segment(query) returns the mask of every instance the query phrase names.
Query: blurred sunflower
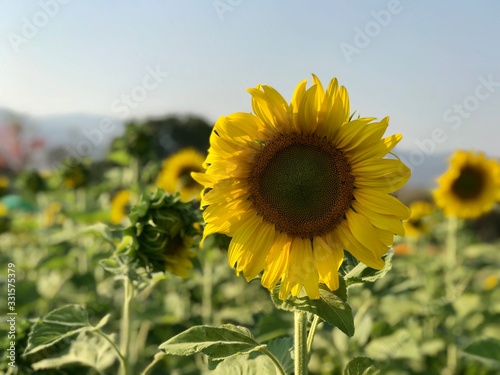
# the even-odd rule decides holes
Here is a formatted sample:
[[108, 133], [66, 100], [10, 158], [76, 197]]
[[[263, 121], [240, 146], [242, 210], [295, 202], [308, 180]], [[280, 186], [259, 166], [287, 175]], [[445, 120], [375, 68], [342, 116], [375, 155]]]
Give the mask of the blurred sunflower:
[[10, 229], [11, 221], [10, 217], [8, 215], [8, 210], [6, 206], [1, 203], [0, 204], [0, 234], [6, 232]]
[[130, 191], [126, 190], [119, 190], [115, 195], [111, 201], [110, 207], [111, 205], [110, 219], [111, 223], [117, 225], [121, 223], [123, 219], [127, 214], [127, 207], [130, 203], [131, 195]]
[[433, 206], [431, 203], [424, 201], [416, 201], [409, 206], [410, 210], [410, 219], [403, 221], [403, 225], [405, 230], [405, 237], [418, 237], [429, 232], [429, 225], [426, 221], [425, 218], [432, 214], [433, 210]]
[[400, 134], [382, 138], [388, 126], [389, 117], [377, 122], [374, 118], [351, 119], [348, 92], [333, 79], [325, 91], [319, 79], [313, 75], [313, 86], [306, 90], [306, 80], [299, 83], [289, 104], [270, 86], [258, 86], [250, 90], [254, 114], [237, 113], [218, 119], [211, 136], [209, 153], [204, 165], [207, 169], [205, 173], [193, 173], [193, 178], [205, 186], [201, 204], [206, 225], [203, 238], [218, 231], [232, 237], [228, 254], [229, 264], [249, 280], [255, 278], [263, 269], [262, 284], [270, 290], [281, 280], [279, 297], [284, 300], [290, 293], [296, 297], [303, 287], [310, 298], [319, 299], [319, 283], [324, 283], [332, 290], [338, 289], [338, 270], [344, 258], [344, 248], [371, 268], [380, 269], [385, 265], [382, 257], [393, 243], [393, 234], [405, 234], [401, 220], [409, 218], [409, 209], [389, 193], [401, 188], [410, 177], [410, 171], [400, 160], [384, 158], [402, 138]]
[[64, 216], [62, 214], [62, 209], [63, 207], [61, 203], [62, 202], [51, 202], [45, 209], [43, 215], [44, 213], [44, 222], [45, 226], [50, 227], [56, 224], [60, 224], [64, 221]]
[[63, 184], [66, 188], [71, 189], [77, 189], [85, 186], [88, 182], [90, 175], [90, 171], [88, 167], [83, 163], [79, 162], [79, 163], [68, 165], [62, 170], [62, 174]]
[[469, 218], [473, 219], [478, 217], [492, 209], [496, 201], [500, 200], [500, 166], [498, 162], [492, 159], [486, 159], [483, 153], [476, 153], [463, 151], [459, 150], [454, 153], [450, 159], [450, 168], [438, 180], [439, 186], [434, 192], [434, 197], [436, 205], [441, 208], [446, 216], [454, 216], [465, 219]]
[[198, 199], [202, 188], [191, 176], [191, 172], [204, 172], [203, 164], [205, 157], [193, 148], [185, 148], [172, 155], [163, 162], [162, 169], [159, 174], [156, 182], [156, 186], [172, 194], [179, 190], [182, 201], [188, 201], [195, 198]]
[[489, 275], [483, 282], [483, 289], [486, 290], [491, 290], [493, 289], [497, 286], [498, 282], [498, 277], [495, 275]]
[[0, 197], [4, 195], [8, 192], [9, 185], [10, 183], [8, 177], [4, 176], [0, 176]]

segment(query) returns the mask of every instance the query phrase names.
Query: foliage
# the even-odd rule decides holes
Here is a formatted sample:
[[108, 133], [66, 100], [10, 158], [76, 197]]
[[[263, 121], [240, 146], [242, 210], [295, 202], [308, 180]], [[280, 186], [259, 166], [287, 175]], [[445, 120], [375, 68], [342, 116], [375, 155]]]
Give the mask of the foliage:
[[[223, 235], [208, 236], [202, 249], [198, 249], [198, 237], [201, 226], [197, 204], [180, 202], [178, 196], [167, 194], [147, 184], [148, 178], [131, 179], [133, 168], [127, 163], [142, 155], [138, 148], [132, 152], [133, 136], [128, 134], [127, 142], [116, 140], [114, 154], [120, 149], [126, 157], [121, 166], [103, 163], [98, 167], [83, 164], [91, 176], [76, 191], [57, 183], [60, 172], [47, 176], [44, 189], [33, 189], [17, 181], [15, 195], [2, 197], [8, 212], [2, 216], [8, 223], [0, 234], [0, 260], [2, 264], [15, 264], [15, 360], [17, 368], [13, 370], [5, 360], [0, 365], [0, 372], [8, 374], [116, 374], [123, 368], [121, 354], [127, 353], [128, 374], [242, 374], [274, 374], [278, 368], [285, 374], [293, 374], [293, 311], [306, 312], [311, 324], [318, 324], [310, 355], [309, 370], [311, 375], [330, 374], [442, 374], [455, 361], [454, 373], [495, 375], [500, 369], [500, 244], [493, 239], [487, 243], [470, 221], [459, 227], [457, 263], [451, 268], [444, 255], [447, 223], [439, 212], [433, 214], [433, 224], [430, 233], [411, 242], [399, 238], [394, 250], [385, 255], [386, 266], [381, 270], [374, 270], [358, 262], [347, 252], [340, 270], [340, 288], [332, 293], [322, 284], [320, 300], [311, 300], [304, 295], [282, 301], [262, 287], [258, 279], [247, 283], [243, 277], [237, 277], [227, 264], [228, 239]], [[206, 150], [208, 125], [199, 119], [162, 119], [131, 127], [129, 133], [144, 127], [152, 149], [167, 153], [185, 144], [167, 141], [199, 133], [196, 146]], [[135, 199], [129, 216], [122, 225], [111, 225], [109, 216], [111, 192], [129, 187]], [[182, 244], [191, 251], [183, 279], [166, 266], [165, 250], [177, 249]], [[3, 353], [9, 350], [8, 327], [2, 325], [0, 344]], [[163, 157], [157, 155], [143, 162], [154, 171]], [[127, 300], [129, 323], [125, 331], [122, 323]], [[6, 292], [9, 282], [3, 277], [0, 288]], [[128, 351], [123, 350], [123, 338], [128, 334]], [[126, 290], [127, 280], [132, 281], [132, 289]]]

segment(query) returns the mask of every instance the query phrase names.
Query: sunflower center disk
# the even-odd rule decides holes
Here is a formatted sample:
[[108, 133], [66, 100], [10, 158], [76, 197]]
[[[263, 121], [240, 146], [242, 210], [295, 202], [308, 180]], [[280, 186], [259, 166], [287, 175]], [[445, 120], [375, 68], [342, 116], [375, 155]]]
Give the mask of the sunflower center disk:
[[279, 137], [266, 144], [254, 162], [250, 180], [252, 194], [250, 198], [259, 214], [267, 221], [275, 225], [276, 229], [283, 231], [291, 236], [309, 238], [331, 231], [342, 219], [352, 200], [353, 178], [350, 173], [350, 167], [343, 155], [324, 138], [292, 134]]
[[452, 191], [462, 199], [472, 199], [476, 198], [481, 195], [483, 188], [484, 184], [484, 180], [482, 171], [472, 167], [466, 167], [461, 170], [459, 177], [452, 183]]
[[191, 176], [191, 172], [202, 172], [196, 168], [183, 168], [178, 174], [178, 185], [182, 188], [194, 188], [199, 185], [198, 184]]

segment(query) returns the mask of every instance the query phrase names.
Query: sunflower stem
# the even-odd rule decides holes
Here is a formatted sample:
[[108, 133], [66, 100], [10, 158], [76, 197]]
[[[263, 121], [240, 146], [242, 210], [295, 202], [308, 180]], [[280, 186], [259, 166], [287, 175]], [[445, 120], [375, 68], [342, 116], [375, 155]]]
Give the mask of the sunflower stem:
[[457, 242], [457, 238], [458, 220], [456, 216], [452, 216], [448, 218], [448, 226], [446, 246], [446, 258], [447, 264], [450, 269], [454, 268], [456, 264]]
[[307, 316], [305, 312], [295, 311], [294, 314], [294, 338], [295, 370], [294, 375], [307, 375], [308, 371], [308, 364], [307, 341]]

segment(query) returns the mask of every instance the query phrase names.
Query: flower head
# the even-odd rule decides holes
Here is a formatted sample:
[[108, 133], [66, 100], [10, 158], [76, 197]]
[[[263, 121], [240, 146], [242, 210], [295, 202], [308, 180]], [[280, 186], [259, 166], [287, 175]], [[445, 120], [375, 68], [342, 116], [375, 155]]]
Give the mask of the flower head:
[[193, 249], [196, 245], [194, 237], [199, 233], [197, 229], [199, 221], [198, 212], [191, 204], [181, 202], [179, 195], [171, 195], [159, 189], [148, 196], [143, 196], [138, 204], [132, 207], [130, 217], [131, 225], [124, 230], [125, 236], [119, 251], [127, 254], [131, 262], [151, 272], [169, 272], [182, 277], [186, 277], [189, 271], [193, 266], [191, 260], [195, 255]]
[[0, 175], [0, 197], [6, 194], [8, 191], [10, 183], [8, 177]]
[[434, 197], [436, 205], [441, 208], [446, 216], [455, 216], [465, 219], [469, 218], [473, 219], [478, 217], [492, 209], [496, 201], [500, 200], [500, 164], [496, 161], [492, 159], [486, 159], [483, 153], [468, 152], [459, 150], [454, 153], [450, 159], [450, 168], [438, 180], [439, 186], [434, 192]]
[[8, 210], [6, 206], [1, 203], [0, 204], [0, 234], [3, 233], [7, 232], [10, 228], [11, 224], [11, 219], [8, 215]]
[[230, 265], [250, 280], [263, 271], [261, 283], [270, 290], [280, 281], [280, 298], [284, 300], [290, 293], [296, 297], [303, 287], [310, 298], [319, 298], [319, 283], [325, 283], [332, 291], [339, 287], [338, 270], [344, 258], [344, 248], [368, 266], [379, 269], [385, 265], [382, 257], [393, 242], [393, 233], [402, 235], [404, 231], [401, 221], [409, 217], [409, 209], [389, 194], [404, 185], [410, 176], [410, 171], [400, 160], [384, 158], [401, 139], [401, 134], [382, 138], [388, 124], [388, 117], [376, 122], [374, 118], [351, 119], [347, 90], [332, 79], [325, 91], [318, 77], [314, 76], [313, 85], [307, 89], [305, 80], [298, 84], [289, 104], [273, 87], [260, 85], [250, 90], [254, 114], [237, 113], [218, 119], [211, 136], [209, 153], [204, 165], [206, 173], [194, 173], [193, 177], [206, 187], [201, 202], [206, 223], [204, 237], [216, 232], [232, 236], [228, 256]]
[[193, 148], [185, 148], [172, 155], [163, 162], [162, 169], [159, 174], [156, 183], [157, 186], [172, 194], [179, 190], [182, 201], [188, 201], [194, 198], [198, 198], [203, 187], [191, 177], [191, 172], [201, 172], [204, 170], [202, 165], [205, 157]]
[[90, 176], [90, 172], [88, 167], [84, 163], [79, 162], [66, 165], [62, 172], [62, 181], [65, 188], [72, 189], [77, 189], [85, 186], [88, 182]]

